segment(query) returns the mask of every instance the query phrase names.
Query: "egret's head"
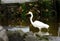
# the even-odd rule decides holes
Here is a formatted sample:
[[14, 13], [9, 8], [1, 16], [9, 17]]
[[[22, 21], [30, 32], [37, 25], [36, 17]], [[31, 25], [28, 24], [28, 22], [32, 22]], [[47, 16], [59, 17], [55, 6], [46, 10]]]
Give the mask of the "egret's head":
[[26, 14], [28, 16], [26, 17], [30, 17], [29, 18], [34, 14], [30, 11]]
[[26, 14], [32, 14], [32, 12], [30, 11]]

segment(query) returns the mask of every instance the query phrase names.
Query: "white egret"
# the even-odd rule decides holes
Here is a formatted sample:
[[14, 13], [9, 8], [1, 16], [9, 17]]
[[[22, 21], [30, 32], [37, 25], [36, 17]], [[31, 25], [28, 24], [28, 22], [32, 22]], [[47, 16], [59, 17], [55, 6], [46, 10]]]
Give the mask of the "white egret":
[[41, 31], [41, 28], [47, 28], [48, 30], [49, 26], [49, 25], [37, 20], [33, 21], [35, 22], [32, 21], [33, 15], [34, 14], [30, 11], [26, 14], [30, 14], [31, 15], [30, 20], [31, 24], [35, 27], [39, 28]]

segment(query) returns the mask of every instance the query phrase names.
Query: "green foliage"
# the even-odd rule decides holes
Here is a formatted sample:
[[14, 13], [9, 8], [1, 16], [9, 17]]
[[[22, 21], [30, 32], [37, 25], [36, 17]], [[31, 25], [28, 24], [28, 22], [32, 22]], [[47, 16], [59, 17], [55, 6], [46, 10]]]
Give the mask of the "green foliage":
[[25, 4], [22, 4], [21, 6], [23, 10], [22, 15], [21, 16], [23, 20], [26, 20], [26, 15], [25, 17], [27, 8]]
[[[41, 21], [49, 23], [48, 22], [51, 22], [52, 23], [53, 21], [55, 21], [56, 18], [56, 13], [55, 13], [56, 11], [53, 10], [53, 4], [51, 0], [38, 0], [38, 2], [28, 2], [28, 3], [17, 4], [16, 6], [18, 7], [8, 7], [7, 9], [4, 9], [2, 10], [3, 12], [7, 10], [7, 12], [5, 12], [5, 14], [8, 12], [8, 16], [6, 17], [4, 14], [4, 13], [2, 14], [0, 13], [0, 19], [4, 18], [4, 17], [7, 18], [8, 17], [8, 21], [11, 22], [12, 20], [15, 20], [13, 22], [14, 25], [16, 25], [20, 23], [21, 26], [21, 23], [24, 25], [25, 24], [27, 23], [28, 24], [28, 22], [27, 21], [29, 21], [28, 18], [26, 17], [26, 14], [28, 11], [30, 11], [30, 10], [34, 13], [34, 17], [33, 20], [36, 20], [36, 19], [41, 20]], [[19, 10], [16, 10], [19, 9], [19, 7], [22, 7], [20, 8], [21, 9], [19, 13]], [[40, 11], [40, 13], [37, 12], [38, 9]], [[39, 16], [41, 16], [41, 18], [38, 19]], [[6, 6], [4, 6], [4, 8], [7, 7], [7, 5]], [[17, 22], [20, 21], [20, 22]], [[36, 6], [36, 5], [38, 5]], [[40, 14], [42, 14], [40, 15]], [[54, 13], [53, 13], [54, 12]], [[53, 17], [53, 18], [52, 18]]]

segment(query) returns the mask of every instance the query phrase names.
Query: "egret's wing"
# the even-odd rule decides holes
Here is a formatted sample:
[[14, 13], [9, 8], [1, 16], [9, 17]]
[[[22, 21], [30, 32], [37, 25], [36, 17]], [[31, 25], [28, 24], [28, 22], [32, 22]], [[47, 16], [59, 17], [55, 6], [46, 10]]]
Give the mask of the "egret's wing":
[[39, 21], [34, 21], [35, 26], [42, 27], [44, 23]]
[[36, 21], [33, 23], [41, 25], [45, 23], [42, 22], [40, 21]]
[[35, 21], [34, 24], [35, 27], [44, 28], [48, 28], [50, 26], [40, 21]]

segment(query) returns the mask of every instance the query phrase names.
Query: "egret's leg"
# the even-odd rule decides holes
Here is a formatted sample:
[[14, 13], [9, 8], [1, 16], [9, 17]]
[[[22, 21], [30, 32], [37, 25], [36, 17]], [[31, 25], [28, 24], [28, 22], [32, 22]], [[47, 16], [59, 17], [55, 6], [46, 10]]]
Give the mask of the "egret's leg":
[[40, 31], [41, 33], [41, 29], [40, 27]]
[[39, 33], [41, 37], [42, 32], [41, 34], [41, 27]]

